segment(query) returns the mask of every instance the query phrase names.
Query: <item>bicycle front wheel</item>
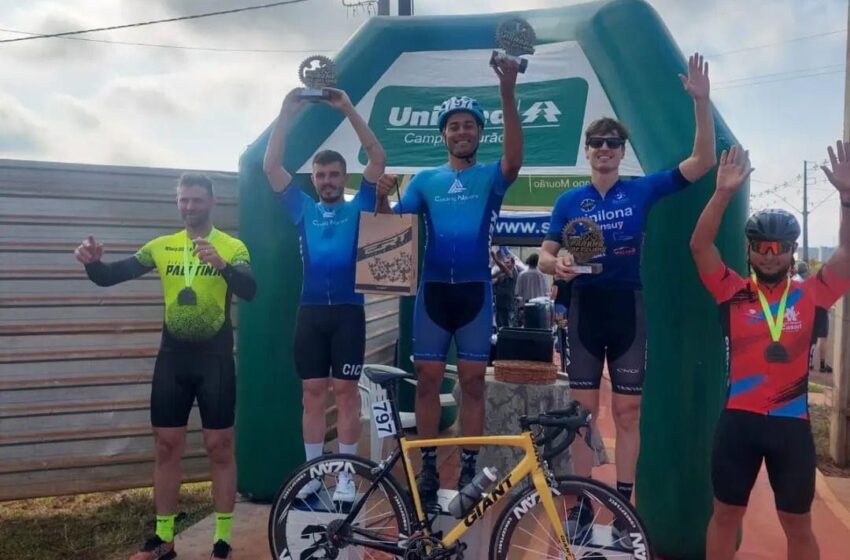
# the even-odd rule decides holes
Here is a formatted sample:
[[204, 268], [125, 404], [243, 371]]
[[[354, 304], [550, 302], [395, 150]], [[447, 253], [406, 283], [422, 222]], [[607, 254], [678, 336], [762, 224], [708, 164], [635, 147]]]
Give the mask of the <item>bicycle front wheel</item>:
[[[390, 474], [378, 480], [375, 490], [366, 498], [364, 494], [378, 479], [372, 472], [377, 465], [373, 462], [353, 455], [334, 454], [321, 457], [304, 464], [284, 483], [273, 501], [269, 521], [269, 543], [274, 559], [316, 559], [335, 558], [391, 560], [398, 556], [361, 545], [352, 545], [338, 535], [354, 534], [358, 539], [390, 545], [405, 541], [411, 534], [411, 512], [404, 492]], [[354, 532], [339, 531], [339, 524], [352, 509], [353, 505], [365, 498], [366, 501], [350, 525]]]
[[[555, 485], [551, 488], [559, 523], [564, 528], [572, 554], [576, 560], [650, 560], [654, 558], [645, 528], [634, 507], [615, 490], [594, 480], [568, 476], [556, 478]], [[496, 560], [556, 559], [563, 560], [567, 558], [553, 532], [550, 519], [543, 507], [538, 492], [532, 485], [517, 496], [506, 507], [499, 519], [491, 541], [489, 559]]]

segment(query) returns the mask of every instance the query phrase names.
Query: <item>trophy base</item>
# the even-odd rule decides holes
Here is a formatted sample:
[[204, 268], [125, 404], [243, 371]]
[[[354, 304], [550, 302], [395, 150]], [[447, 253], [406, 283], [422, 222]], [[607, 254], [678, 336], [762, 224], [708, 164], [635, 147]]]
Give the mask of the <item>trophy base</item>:
[[588, 264], [578, 264], [571, 267], [574, 273], [579, 274], [597, 274], [601, 273], [603, 268], [602, 264], [598, 263], [592, 263]]
[[328, 92], [322, 89], [310, 88], [302, 88], [298, 95], [299, 98], [305, 101], [312, 102], [317, 102], [330, 99], [330, 96]]
[[523, 58], [511, 55], [495, 50], [491, 53], [490, 65], [495, 67], [497, 59], [510, 60], [516, 61], [519, 65], [518, 71], [521, 73], [525, 73], [528, 66], [528, 60]]

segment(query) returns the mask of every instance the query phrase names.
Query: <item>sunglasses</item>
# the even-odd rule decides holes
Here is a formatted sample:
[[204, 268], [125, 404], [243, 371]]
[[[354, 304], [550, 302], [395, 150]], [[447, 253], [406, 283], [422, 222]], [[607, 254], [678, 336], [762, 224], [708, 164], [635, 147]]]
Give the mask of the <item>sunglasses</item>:
[[790, 252], [793, 248], [794, 244], [790, 242], [774, 241], [750, 241], [750, 249], [760, 255], [766, 255], [772, 251], [774, 255], [784, 254]]
[[605, 144], [610, 149], [617, 149], [623, 147], [627, 143], [625, 139], [618, 137], [591, 137], [586, 140], [586, 145], [592, 148], [597, 149], [601, 148]]

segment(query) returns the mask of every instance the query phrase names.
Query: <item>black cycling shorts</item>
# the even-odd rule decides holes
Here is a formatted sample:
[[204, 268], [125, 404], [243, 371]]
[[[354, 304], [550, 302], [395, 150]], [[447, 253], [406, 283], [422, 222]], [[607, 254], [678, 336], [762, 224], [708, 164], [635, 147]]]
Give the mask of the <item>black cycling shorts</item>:
[[715, 433], [711, 474], [715, 497], [724, 504], [745, 507], [764, 460], [775, 499], [776, 508], [780, 511], [795, 514], [803, 514], [810, 511], [815, 491], [816, 454], [810, 423], [805, 419], [764, 415], [746, 411], [725, 409], [721, 415]]
[[330, 374], [336, 379], [357, 381], [360, 377], [365, 353], [365, 314], [363, 306], [351, 304], [323, 305], [302, 305], [298, 311], [294, 343], [294, 355], [296, 372], [303, 379], [327, 378]]
[[599, 390], [604, 363], [607, 358], [613, 391], [620, 394], [641, 395], [646, 367], [647, 337], [646, 319], [641, 291], [627, 289], [623, 290], [591, 288], [573, 288], [568, 314], [568, 339], [569, 361], [567, 370], [570, 388], [582, 390]]
[[214, 353], [160, 350], [156, 359], [151, 392], [151, 424], [155, 427], [186, 427], [195, 399], [197, 400], [203, 428], [208, 429], [225, 429], [234, 426], [236, 391], [236, 382], [234, 358], [231, 353]]

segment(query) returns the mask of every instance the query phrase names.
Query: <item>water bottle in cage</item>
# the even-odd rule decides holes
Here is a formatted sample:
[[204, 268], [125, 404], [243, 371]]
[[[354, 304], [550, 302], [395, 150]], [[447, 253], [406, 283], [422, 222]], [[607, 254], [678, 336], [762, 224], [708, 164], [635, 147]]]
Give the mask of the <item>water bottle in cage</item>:
[[463, 518], [470, 509], [491, 489], [498, 479], [498, 473], [496, 468], [492, 467], [485, 467], [482, 471], [477, 474], [470, 483], [463, 487], [448, 505], [448, 510], [455, 518], [459, 519]]

